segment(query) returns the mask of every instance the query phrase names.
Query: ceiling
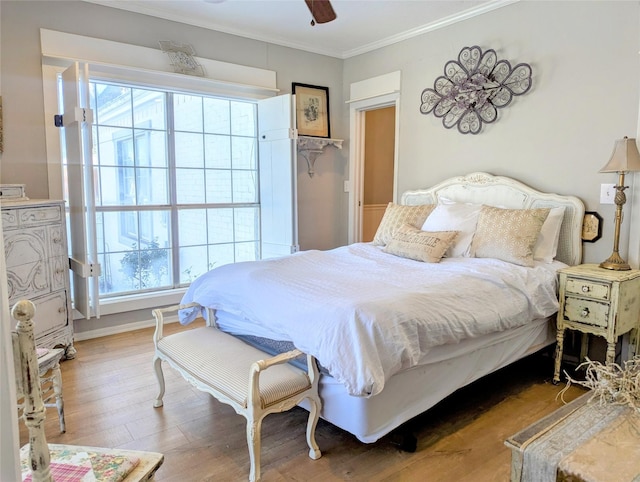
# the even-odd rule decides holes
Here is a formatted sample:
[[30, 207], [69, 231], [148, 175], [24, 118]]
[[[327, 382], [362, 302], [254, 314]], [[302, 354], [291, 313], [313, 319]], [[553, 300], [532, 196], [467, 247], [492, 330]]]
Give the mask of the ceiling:
[[[311, 15], [303, 0], [84, 0], [94, 3], [149, 15], [285, 46], [344, 59], [373, 50], [512, 3], [519, 0], [331, 0], [338, 19], [328, 23], [311, 26]], [[179, 42], [183, 39], [172, 39]]]

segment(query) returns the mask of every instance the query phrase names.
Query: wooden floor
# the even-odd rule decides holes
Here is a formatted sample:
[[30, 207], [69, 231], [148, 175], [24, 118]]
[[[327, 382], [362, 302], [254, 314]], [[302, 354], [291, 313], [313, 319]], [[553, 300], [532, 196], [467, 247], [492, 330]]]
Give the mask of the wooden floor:
[[[330, 481], [351, 480], [374, 481], [509, 481], [510, 451], [502, 444], [506, 438], [561, 406], [556, 397], [563, 386], [551, 384], [552, 362], [549, 356], [534, 355], [464, 388], [413, 421], [410, 428], [419, 439], [416, 453], [403, 452], [398, 448], [399, 436], [393, 433], [372, 444], [363, 444], [349, 434], [320, 419], [317, 430], [317, 440], [324, 456], [316, 461], [309, 459], [305, 438], [306, 411], [298, 407], [287, 413], [268, 415], [263, 424], [262, 473], [264, 481]], [[62, 363], [67, 434], [59, 434], [55, 410], [48, 410], [46, 426], [48, 442], [155, 451], [165, 454], [165, 461], [155, 480], [176, 482], [248, 480], [249, 466], [244, 419], [227, 406], [196, 390], [165, 365], [167, 388], [163, 408], [152, 408], [158, 387], [152, 368], [153, 346], [151, 328], [76, 343], [77, 358]], [[584, 392], [574, 385], [564, 397], [568, 402]], [[173, 323], [164, 330], [169, 333], [181, 327]], [[26, 444], [27, 434], [21, 426], [21, 441]]]

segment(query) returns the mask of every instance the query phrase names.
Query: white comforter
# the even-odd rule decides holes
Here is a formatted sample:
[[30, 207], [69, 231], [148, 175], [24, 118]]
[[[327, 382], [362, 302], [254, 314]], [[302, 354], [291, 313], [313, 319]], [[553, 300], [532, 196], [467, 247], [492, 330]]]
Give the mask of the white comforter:
[[[556, 266], [541, 263], [530, 269], [493, 259], [445, 258], [439, 263], [424, 263], [393, 256], [368, 243], [359, 243], [327, 251], [307, 251], [281, 258], [221, 266], [201, 276], [192, 283], [182, 300], [183, 304], [193, 302], [242, 317], [256, 327], [256, 333], [271, 332], [273, 338], [292, 341], [297, 348], [316, 357], [332, 376], [344, 384], [351, 395], [371, 396], [380, 392], [388, 378], [399, 371], [419, 364], [431, 347], [458, 342], [463, 339], [512, 328], [553, 314], [558, 308], [556, 293]], [[201, 312], [196, 308], [180, 312], [180, 323], [189, 323]]]

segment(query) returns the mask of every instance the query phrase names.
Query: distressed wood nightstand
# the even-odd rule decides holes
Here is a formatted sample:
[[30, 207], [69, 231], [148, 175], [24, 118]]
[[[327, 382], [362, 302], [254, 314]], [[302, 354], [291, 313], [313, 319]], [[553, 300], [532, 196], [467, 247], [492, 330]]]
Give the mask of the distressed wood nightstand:
[[[614, 271], [601, 268], [595, 264], [584, 264], [559, 270], [559, 309], [557, 317], [557, 343], [555, 361], [554, 382], [559, 382], [565, 329], [572, 329], [580, 332], [604, 337], [607, 342], [606, 363], [613, 363], [615, 355], [615, 346], [619, 336], [639, 327], [640, 315], [640, 270]], [[581, 361], [585, 353], [585, 347], [583, 346]]]

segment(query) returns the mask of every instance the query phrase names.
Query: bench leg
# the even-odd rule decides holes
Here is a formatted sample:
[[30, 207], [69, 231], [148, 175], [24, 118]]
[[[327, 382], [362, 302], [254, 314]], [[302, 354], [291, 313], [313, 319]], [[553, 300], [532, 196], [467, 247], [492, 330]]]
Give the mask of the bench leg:
[[311, 459], [316, 460], [321, 457], [321, 452], [315, 438], [315, 431], [319, 417], [319, 409], [320, 403], [318, 398], [314, 397], [308, 397], [310, 404], [309, 416], [307, 426], [306, 435], [308, 446], [310, 447], [309, 456]]
[[159, 386], [159, 393], [154, 403], [154, 407], [157, 408], [163, 406], [163, 401], [162, 399], [164, 395], [165, 391], [165, 382], [163, 374], [162, 365], [162, 359], [157, 356], [154, 359], [154, 369]]
[[246, 428], [247, 434], [247, 441], [250, 459], [250, 474], [249, 478], [250, 482], [255, 482], [259, 481], [261, 475], [260, 471], [261, 439], [261, 430], [262, 418], [257, 419], [257, 420], [250, 416], [247, 420], [247, 424]]

